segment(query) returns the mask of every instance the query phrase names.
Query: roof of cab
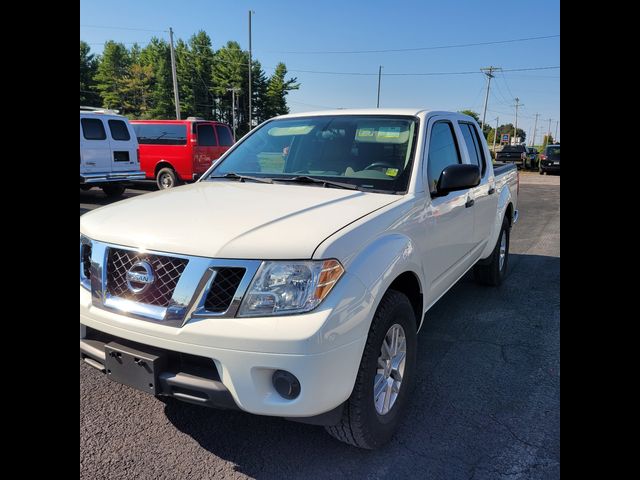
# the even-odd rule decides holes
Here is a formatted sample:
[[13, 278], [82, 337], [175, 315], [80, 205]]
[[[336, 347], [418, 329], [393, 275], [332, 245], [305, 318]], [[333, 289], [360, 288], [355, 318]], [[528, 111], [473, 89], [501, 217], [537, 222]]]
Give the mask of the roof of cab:
[[341, 109], [314, 111], [303, 112], [299, 113], [282, 115], [274, 118], [283, 119], [308, 117], [313, 116], [328, 116], [351, 115], [383, 115], [416, 116], [430, 114], [454, 115], [461, 118], [472, 118], [459, 112], [435, 110], [431, 110], [423, 108], [366, 108], [364, 109]]

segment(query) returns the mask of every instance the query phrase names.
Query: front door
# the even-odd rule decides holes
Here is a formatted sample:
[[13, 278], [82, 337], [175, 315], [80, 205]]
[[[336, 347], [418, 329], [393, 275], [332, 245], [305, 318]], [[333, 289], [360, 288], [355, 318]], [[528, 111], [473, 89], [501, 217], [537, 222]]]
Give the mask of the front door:
[[[470, 203], [471, 193], [469, 189], [450, 193], [441, 197], [433, 197], [426, 208], [425, 256], [426, 274], [430, 284], [426, 304], [430, 304], [442, 295], [449, 285], [457, 279], [470, 265], [470, 253], [473, 247], [474, 211]], [[433, 192], [442, 171], [448, 165], [467, 162], [461, 154], [460, 142], [453, 121], [435, 116], [430, 122], [426, 150], [426, 179], [427, 190]]]

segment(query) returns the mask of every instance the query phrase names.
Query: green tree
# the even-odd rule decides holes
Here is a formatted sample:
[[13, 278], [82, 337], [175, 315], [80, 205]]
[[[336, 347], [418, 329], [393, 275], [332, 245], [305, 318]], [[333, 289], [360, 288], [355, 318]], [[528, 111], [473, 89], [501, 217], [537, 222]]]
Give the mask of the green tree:
[[153, 69], [151, 65], [132, 64], [128, 75], [124, 80], [123, 88], [124, 102], [123, 106], [129, 116], [136, 118], [142, 118], [149, 112], [149, 99], [150, 89], [153, 79]]
[[193, 102], [193, 115], [205, 118], [211, 118], [214, 105], [212, 76], [214, 56], [211, 39], [204, 31], [201, 30], [191, 37], [189, 41], [190, 64], [193, 74], [192, 82]]
[[252, 67], [252, 103], [253, 111], [252, 120], [259, 124], [265, 121], [269, 118], [268, 114], [267, 97], [266, 95], [267, 91], [268, 80], [264, 71], [263, 70], [259, 61], [254, 60]]
[[546, 146], [554, 143], [554, 140], [552, 136], [553, 135], [547, 134], [543, 136], [543, 143], [542, 148], [545, 148]]
[[89, 45], [85, 41], [80, 41], [80, 105], [86, 105], [88, 106], [97, 105], [101, 100], [99, 93], [95, 88], [94, 78], [97, 68], [97, 60], [94, 54], [91, 54]]
[[266, 118], [289, 113], [289, 109], [286, 102], [286, 96], [289, 91], [299, 89], [300, 85], [295, 78], [285, 79], [287, 72], [285, 64], [281, 62], [277, 64], [274, 72], [267, 82], [266, 95]]
[[464, 114], [470, 116], [479, 124], [481, 123], [480, 121], [479, 114], [471, 110], [461, 110], [463, 111], [459, 111], [459, 113]]
[[[236, 92], [236, 101], [238, 105], [247, 92], [243, 87], [244, 81], [248, 76], [248, 64], [249, 62], [248, 53], [243, 51], [238, 43], [233, 41], [230, 41], [225, 45], [215, 52], [211, 77], [212, 81], [212, 88], [215, 95], [218, 99], [217, 106], [217, 118], [231, 124], [233, 116], [232, 109], [232, 93], [227, 89], [232, 88], [239, 89]], [[237, 109], [236, 113], [237, 123], [239, 127], [242, 123], [242, 109]]]
[[121, 43], [117, 43], [112, 41], [105, 42], [103, 53], [100, 57], [94, 79], [96, 83], [96, 88], [99, 92], [102, 99], [102, 106], [108, 108], [123, 108], [124, 100], [124, 84], [130, 68], [130, 58], [129, 53], [125, 46]]
[[172, 75], [171, 69], [170, 48], [166, 41], [153, 37], [150, 42], [140, 53], [140, 61], [143, 66], [151, 66], [153, 70], [153, 81], [150, 86], [150, 97], [149, 108], [145, 116], [146, 118], [165, 119], [175, 118], [175, 110]]
[[185, 118], [189, 116], [195, 116], [196, 108], [194, 98], [194, 87], [197, 81], [194, 72], [192, 56], [188, 44], [181, 40], [177, 40], [175, 51], [176, 59], [176, 70], [181, 110], [181, 116]]

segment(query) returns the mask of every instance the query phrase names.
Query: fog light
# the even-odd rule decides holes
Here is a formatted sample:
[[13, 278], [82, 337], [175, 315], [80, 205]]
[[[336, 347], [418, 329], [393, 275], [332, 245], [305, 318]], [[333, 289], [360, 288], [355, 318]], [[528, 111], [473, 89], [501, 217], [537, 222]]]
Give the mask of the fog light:
[[272, 383], [279, 395], [288, 400], [292, 400], [298, 397], [301, 391], [300, 383], [294, 375], [286, 371], [278, 370], [274, 372], [272, 379]]

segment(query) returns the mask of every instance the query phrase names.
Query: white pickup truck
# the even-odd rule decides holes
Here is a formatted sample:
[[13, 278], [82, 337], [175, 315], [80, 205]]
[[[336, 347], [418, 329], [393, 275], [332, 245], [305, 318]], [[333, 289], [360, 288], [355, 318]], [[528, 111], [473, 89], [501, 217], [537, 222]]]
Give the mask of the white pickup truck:
[[487, 145], [473, 118], [457, 113], [411, 109], [334, 110], [283, 116], [265, 122], [232, 147], [197, 183], [122, 201], [85, 214], [80, 220], [80, 358], [116, 381], [161, 397], [167, 396], [202, 405], [280, 417], [324, 426], [335, 438], [359, 447], [373, 449], [389, 440], [410, 397], [411, 386], [416, 376], [417, 334], [431, 307], [471, 268], [480, 283], [499, 286], [507, 271], [510, 229], [517, 220], [518, 174], [514, 165], [493, 166]]

